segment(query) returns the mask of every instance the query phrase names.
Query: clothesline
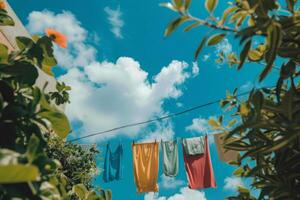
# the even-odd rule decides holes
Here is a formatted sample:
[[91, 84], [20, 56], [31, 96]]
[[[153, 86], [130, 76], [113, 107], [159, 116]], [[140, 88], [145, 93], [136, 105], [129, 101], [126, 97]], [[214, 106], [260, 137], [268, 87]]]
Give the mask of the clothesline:
[[[159, 172], [159, 158], [162, 154], [163, 165], [162, 163], [163, 170], [163, 174], [168, 177], [177, 177], [179, 170], [179, 161], [178, 142], [173, 140], [171, 141], [161, 142], [162, 152], [159, 151], [159, 142], [132, 144], [133, 174], [138, 193], [151, 192], [158, 192], [159, 188], [157, 183]], [[207, 136], [202, 136], [198, 137], [188, 138], [182, 140], [182, 147], [184, 164], [189, 188], [194, 189], [215, 188], [216, 184], [210, 154], [209, 146]], [[103, 181], [106, 183], [123, 179], [124, 164], [124, 150], [122, 144], [119, 144], [114, 152], [108, 143], [106, 146], [106, 150], [103, 169]]]
[[[212, 101], [202, 104], [198, 105], [182, 111], [170, 114], [164, 116], [149, 120], [135, 123], [128, 124], [113, 128], [103, 131], [91, 134], [86, 135], [81, 137], [75, 138], [68, 141], [66, 142], [74, 142], [83, 139], [111, 132], [118, 130], [127, 128], [132, 127], [139, 126], [145, 124], [153, 123], [154, 122], [171, 118], [181, 115], [186, 113], [191, 112], [198, 109], [212, 105], [220, 102], [223, 98], [220, 98], [220, 99]], [[238, 97], [243, 96], [250, 93], [253, 90], [249, 90], [251, 91], [244, 92], [237, 95], [236, 96]], [[270, 88], [272, 87], [270, 87], [262, 87], [260, 88], [257, 89]]]

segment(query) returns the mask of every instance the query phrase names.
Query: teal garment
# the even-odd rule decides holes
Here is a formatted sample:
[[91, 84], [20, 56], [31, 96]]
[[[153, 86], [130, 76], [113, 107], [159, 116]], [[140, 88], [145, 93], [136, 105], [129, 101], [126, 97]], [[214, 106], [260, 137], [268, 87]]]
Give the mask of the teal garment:
[[177, 175], [178, 173], [179, 160], [178, 159], [178, 146], [176, 141], [167, 141], [163, 142], [162, 140], [161, 145], [162, 145], [163, 161], [163, 170], [165, 175], [171, 177], [173, 177]]
[[182, 143], [183, 145], [184, 150], [186, 155], [195, 155], [204, 154], [205, 141], [205, 137], [195, 137], [193, 138], [189, 138], [183, 139]]
[[117, 149], [113, 152], [112, 152], [109, 144], [107, 144], [106, 152], [105, 157], [104, 165], [103, 178], [104, 182], [109, 182], [122, 179], [123, 171], [123, 148], [121, 144], [118, 145]]

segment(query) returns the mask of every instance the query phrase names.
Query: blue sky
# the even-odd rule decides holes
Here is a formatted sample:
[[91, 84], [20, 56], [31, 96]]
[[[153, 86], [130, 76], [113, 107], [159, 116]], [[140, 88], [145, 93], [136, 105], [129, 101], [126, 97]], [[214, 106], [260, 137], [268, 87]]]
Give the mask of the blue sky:
[[[247, 65], [240, 71], [230, 68], [226, 64], [216, 65], [214, 61], [218, 49], [238, 52], [240, 48], [237, 42], [230, 37], [217, 47], [205, 48], [201, 54], [197, 64], [193, 66], [193, 57], [194, 51], [208, 29], [203, 27], [184, 33], [180, 29], [166, 39], [163, 35], [165, 27], [177, 14], [159, 6], [163, 1], [159, 0], [146, 1], [128, 0], [109, 0], [71, 1], [46, 0], [40, 1], [27, 0], [29, 1], [9, 1], [11, 5], [27, 28], [32, 34], [41, 34], [46, 27], [55, 28], [68, 36], [69, 40], [68, 49], [64, 50], [55, 47], [55, 51], [59, 64], [54, 71], [59, 80], [64, 81], [72, 87], [71, 98], [71, 104], [66, 107], [66, 112], [72, 122], [74, 132], [68, 138], [73, 138], [127, 124], [151, 119], [155, 117], [183, 110], [187, 108], [224, 97], [226, 90], [232, 90], [237, 87], [242, 91], [248, 90], [258, 83], [256, 78], [262, 66]], [[181, 137], [191, 137], [211, 132], [208, 127], [206, 121], [211, 117], [219, 116], [222, 112], [218, 105], [214, 105], [183, 115], [174, 119], [145, 126], [122, 130], [88, 139], [82, 140], [81, 143], [97, 143], [99, 148], [103, 149], [109, 140], [114, 148], [121, 141], [124, 146], [124, 180], [107, 184], [103, 183], [101, 175], [96, 177], [95, 184], [103, 188], [108, 188], [112, 190], [114, 200], [125, 199], [135, 200], [168, 199], [222, 199], [233, 193], [236, 185], [241, 184], [241, 180], [232, 178], [233, 167], [221, 162], [218, 158], [215, 145], [212, 140], [210, 146], [211, 156], [218, 188], [214, 189], [207, 189], [199, 191], [193, 191], [186, 189], [187, 181], [184, 169], [181, 147], [179, 152], [180, 158], [179, 176], [174, 179], [168, 179], [162, 176], [162, 165], [160, 165], [159, 178], [158, 182], [160, 187], [159, 194], [137, 194], [133, 179], [131, 141], [147, 141], [157, 139], [171, 139]], [[191, 12], [200, 17], [206, 16], [208, 12], [204, 8], [204, 1], [193, 1]], [[222, 13], [226, 3], [221, 1], [215, 13]], [[276, 71], [265, 80], [264, 85], [270, 85]], [[102, 166], [101, 159], [98, 167]]]

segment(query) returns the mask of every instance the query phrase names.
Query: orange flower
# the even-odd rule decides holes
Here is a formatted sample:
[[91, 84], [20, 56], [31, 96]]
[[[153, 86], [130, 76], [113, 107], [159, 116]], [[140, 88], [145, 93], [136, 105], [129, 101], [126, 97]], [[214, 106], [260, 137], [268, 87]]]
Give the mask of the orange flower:
[[67, 37], [63, 34], [55, 30], [55, 29], [48, 28], [46, 29], [45, 30], [46, 35], [52, 39], [57, 45], [63, 48], [67, 48]]
[[2, 1], [0, 1], [0, 9], [5, 9], [6, 8], [6, 4]]

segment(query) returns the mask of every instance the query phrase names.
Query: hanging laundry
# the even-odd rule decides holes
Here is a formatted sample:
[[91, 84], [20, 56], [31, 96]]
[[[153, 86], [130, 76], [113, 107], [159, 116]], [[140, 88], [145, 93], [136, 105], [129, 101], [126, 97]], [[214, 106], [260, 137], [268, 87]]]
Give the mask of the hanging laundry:
[[239, 152], [238, 151], [230, 150], [225, 149], [223, 146], [225, 134], [223, 133], [221, 134], [215, 134], [214, 137], [215, 142], [217, 149], [220, 160], [221, 160], [228, 163], [229, 162], [235, 160], [237, 160]]
[[188, 155], [196, 155], [203, 154], [204, 152], [204, 150], [205, 142], [203, 137], [196, 137], [192, 138], [186, 138], [182, 140], [183, 145], [185, 154]]
[[193, 189], [212, 188], [210, 187], [214, 188], [216, 187], [216, 183], [210, 157], [209, 145], [208, 144], [207, 136], [204, 137], [206, 138], [200, 137], [204, 139], [204, 152], [203, 154], [195, 155], [189, 155], [185, 153], [185, 149], [188, 149], [185, 145], [189, 145], [189, 143], [183, 143], [184, 157], [185, 166], [190, 188]]
[[137, 192], [141, 193], [144, 192], [157, 192], [158, 190], [158, 186], [157, 181], [158, 177], [159, 157], [159, 143], [155, 142], [155, 143], [132, 144], [133, 156], [134, 177], [136, 186], [137, 188]]
[[161, 143], [162, 148], [163, 160], [163, 170], [165, 175], [171, 177], [173, 177], [177, 175], [178, 173], [179, 160], [178, 159], [178, 148], [177, 141], [166, 141]]
[[105, 159], [104, 163], [104, 167], [103, 178], [104, 182], [109, 182], [122, 179], [123, 173], [123, 167], [122, 163], [123, 155], [123, 149], [122, 144], [119, 144], [115, 152], [112, 152], [110, 146], [108, 142], [106, 149]]

